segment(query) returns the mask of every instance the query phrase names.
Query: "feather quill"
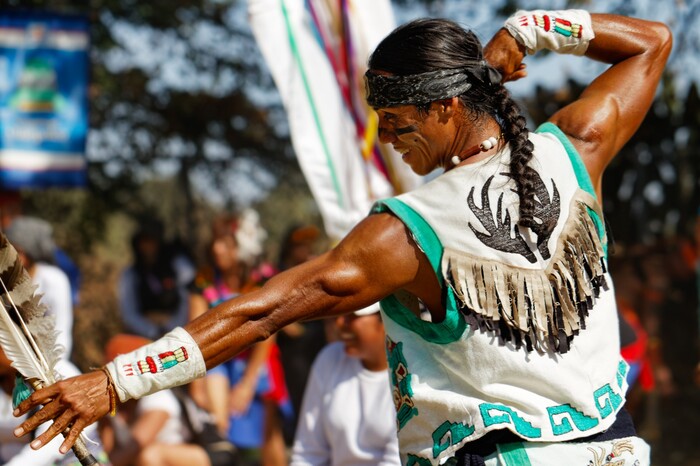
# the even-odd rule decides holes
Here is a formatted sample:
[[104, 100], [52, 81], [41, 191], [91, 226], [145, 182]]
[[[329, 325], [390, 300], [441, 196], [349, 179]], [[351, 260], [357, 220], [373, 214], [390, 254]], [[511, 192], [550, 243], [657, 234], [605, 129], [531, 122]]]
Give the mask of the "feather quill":
[[3, 305], [0, 311], [0, 343], [12, 365], [28, 380], [34, 379], [45, 385], [53, 384], [58, 378], [55, 368], [63, 349], [56, 344], [55, 317], [48, 314], [46, 306], [40, 302], [41, 296], [35, 293], [36, 287], [24, 268], [16, 251], [4, 235], [0, 233], [0, 297]]
[[[35, 388], [51, 385], [62, 378], [56, 370], [56, 365], [63, 352], [63, 348], [57, 344], [57, 333], [55, 329], [55, 316], [49, 314], [48, 309], [41, 301], [41, 295], [36, 293], [36, 288], [23, 265], [17, 252], [4, 234], [0, 233], [0, 345], [16, 370]], [[82, 465], [93, 465], [98, 463], [87, 449], [82, 437], [76, 441], [73, 449]]]

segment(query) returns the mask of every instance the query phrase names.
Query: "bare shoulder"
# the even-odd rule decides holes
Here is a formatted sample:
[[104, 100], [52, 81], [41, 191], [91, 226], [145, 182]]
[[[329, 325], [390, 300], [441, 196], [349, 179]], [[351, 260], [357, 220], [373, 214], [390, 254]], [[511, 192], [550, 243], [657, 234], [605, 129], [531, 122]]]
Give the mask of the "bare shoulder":
[[335, 250], [336, 258], [333, 262], [351, 264], [344, 272], [355, 269], [360, 276], [365, 291], [371, 294], [376, 301], [401, 289], [421, 299], [426, 306], [434, 313], [434, 318], [441, 319], [444, 314], [438, 280], [428, 258], [420, 248], [410, 232], [400, 219], [389, 213], [373, 214], [359, 224]]
[[[373, 280], [378, 279], [397, 288], [407, 285], [414, 278], [419, 265], [421, 253], [403, 222], [390, 213], [380, 213], [370, 215], [357, 225], [332, 252], [333, 259], [359, 265]], [[385, 277], [388, 273], [392, 277]]]
[[554, 115], [549, 121], [559, 127], [572, 143], [584, 162], [592, 179], [597, 179], [601, 174], [618, 149], [615, 138], [607, 128], [614, 128], [619, 114], [619, 108], [613, 95], [601, 95], [594, 98], [586, 98], [585, 96], [569, 105], [565, 110]]

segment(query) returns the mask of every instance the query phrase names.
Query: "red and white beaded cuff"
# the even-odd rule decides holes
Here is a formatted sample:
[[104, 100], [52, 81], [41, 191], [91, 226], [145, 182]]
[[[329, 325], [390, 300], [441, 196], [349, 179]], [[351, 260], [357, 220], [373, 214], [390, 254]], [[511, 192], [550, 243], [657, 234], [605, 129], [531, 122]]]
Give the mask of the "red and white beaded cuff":
[[112, 378], [115, 390], [121, 402], [142, 397], [161, 390], [185, 384], [205, 375], [206, 367], [201, 351], [189, 333], [179, 326], [158, 340], [134, 351], [117, 357], [105, 366]]
[[529, 54], [533, 54], [540, 50], [545, 49], [551, 50], [557, 53], [565, 54], [584, 55], [590, 42], [595, 36], [592, 26], [590, 14], [584, 10], [564, 10], [554, 11], [536, 10], [534, 11], [518, 11], [505, 22], [504, 26], [517, 41], [525, 46]]

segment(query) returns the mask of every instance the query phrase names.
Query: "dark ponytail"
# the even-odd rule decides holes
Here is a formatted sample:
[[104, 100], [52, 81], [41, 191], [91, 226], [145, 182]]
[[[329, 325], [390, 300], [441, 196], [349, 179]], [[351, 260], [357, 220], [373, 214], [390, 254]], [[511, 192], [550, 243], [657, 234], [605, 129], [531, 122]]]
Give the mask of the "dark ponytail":
[[534, 171], [526, 169], [533, 156], [533, 145], [529, 138], [529, 131], [526, 126], [526, 119], [522, 114], [518, 106], [513, 100], [505, 87], [501, 85], [495, 94], [495, 99], [498, 103], [498, 120], [505, 140], [509, 143], [511, 151], [510, 170], [510, 177], [514, 180], [519, 198], [519, 219], [518, 224], [525, 227], [531, 227], [535, 226], [534, 217], [535, 206], [534, 193]]

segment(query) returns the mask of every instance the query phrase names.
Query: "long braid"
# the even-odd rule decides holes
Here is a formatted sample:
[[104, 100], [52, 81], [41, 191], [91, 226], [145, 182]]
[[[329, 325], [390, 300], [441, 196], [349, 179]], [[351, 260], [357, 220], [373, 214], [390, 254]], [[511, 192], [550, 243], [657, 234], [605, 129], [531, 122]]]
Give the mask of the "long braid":
[[519, 107], [511, 97], [507, 89], [500, 85], [495, 94], [495, 99], [497, 103], [500, 123], [505, 139], [509, 143], [511, 151], [510, 170], [510, 176], [514, 180], [519, 198], [519, 219], [518, 224], [525, 227], [531, 227], [536, 224], [534, 220], [535, 204], [535, 189], [532, 169], [528, 170], [528, 164], [533, 156], [533, 143], [528, 139], [529, 131], [526, 126], [526, 119], [522, 114]]

